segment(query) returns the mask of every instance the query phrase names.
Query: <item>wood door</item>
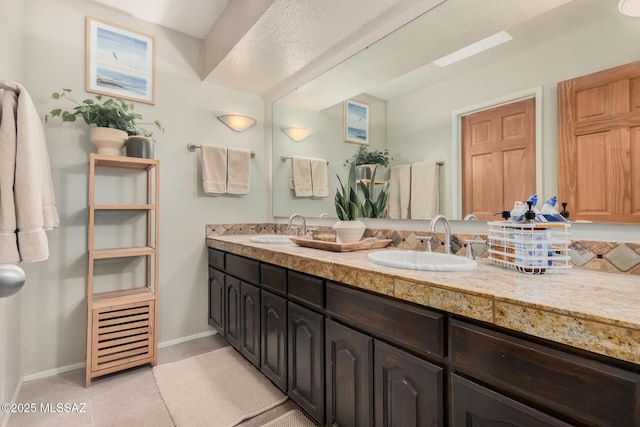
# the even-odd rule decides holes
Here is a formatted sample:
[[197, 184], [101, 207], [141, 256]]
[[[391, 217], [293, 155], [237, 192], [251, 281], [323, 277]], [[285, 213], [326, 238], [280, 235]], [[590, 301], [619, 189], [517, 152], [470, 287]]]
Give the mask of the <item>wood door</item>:
[[464, 116], [461, 121], [462, 149], [462, 215], [473, 214], [481, 220], [495, 220], [493, 214], [512, 207], [515, 201], [524, 200], [536, 192], [535, 120], [535, 98], [530, 98]]
[[287, 315], [286, 300], [262, 289], [261, 294], [261, 371], [270, 379], [282, 390], [286, 392], [287, 388], [287, 359], [286, 355], [287, 351]]
[[260, 288], [241, 281], [241, 353], [252, 363], [259, 368], [260, 366]]
[[566, 202], [572, 219], [627, 223], [640, 223], [640, 61], [558, 83], [558, 202]]
[[545, 414], [467, 380], [457, 375], [451, 374], [451, 427], [458, 427], [569, 427], [569, 425]]
[[241, 337], [241, 300], [240, 296], [241, 288], [240, 280], [225, 274], [225, 338], [232, 346], [240, 351]]
[[224, 273], [209, 267], [209, 319], [208, 323], [218, 331], [223, 337], [225, 336], [224, 319], [225, 314], [224, 307], [225, 298], [224, 297]]
[[323, 315], [307, 309], [289, 301], [288, 306], [288, 390], [289, 396], [320, 424], [324, 424], [325, 406], [324, 327]]
[[416, 357], [376, 340], [374, 346], [374, 386], [375, 426], [423, 426], [436, 427], [444, 425], [444, 409], [443, 369]]
[[370, 427], [373, 423], [373, 339], [366, 335], [327, 319], [325, 324], [326, 338], [325, 348], [326, 354], [326, 384], [327, 424], [333, 426]]

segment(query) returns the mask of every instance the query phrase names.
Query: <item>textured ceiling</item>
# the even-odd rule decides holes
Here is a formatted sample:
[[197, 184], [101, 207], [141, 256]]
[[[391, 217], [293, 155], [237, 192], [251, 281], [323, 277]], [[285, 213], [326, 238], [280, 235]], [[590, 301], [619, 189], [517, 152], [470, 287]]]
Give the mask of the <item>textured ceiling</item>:
[[[412, 70], [421, 69], [423, 73], [431, 68], [435, 78], [452, 70], [435, 69], [430, 63], [437, 58], [501, 30], [511, 28], [570, 0], [408, 0], [211, 0], [89, 0], [115, 8], [142, 19], [180, 31], [203, 40], [205, 67], [201, 72], [203, 80], [242, 91], [258, 94], [268, 99], [274, 99], [302, 86], [287, 98], [293, 103], [314, 108], [330, 105], [336, 100], [364, 92], [384, 82], [397, 79], [373, 95], [385, 98], [409, 87], [409, 80], [397, 78]], [[221, 48], [211, 54], [209, 43], [220, 43]], [[341, 86], [344, 90], [328, 93], [325, 88]], [[341, 61], [367, 47], [354, 60]], [[381, 37], [413, 20], [415, 20], [388, 37]], [[307, 84], [311, 77], [321, 76]]]

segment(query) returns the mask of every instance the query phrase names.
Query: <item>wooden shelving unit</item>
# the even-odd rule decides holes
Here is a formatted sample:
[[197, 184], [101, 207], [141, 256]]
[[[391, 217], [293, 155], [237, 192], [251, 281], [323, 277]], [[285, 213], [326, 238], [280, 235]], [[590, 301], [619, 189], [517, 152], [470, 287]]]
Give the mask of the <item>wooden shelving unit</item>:
[[[159, 234], [159, 160], [100, 155], [91, 153], [89, 164], [89, 215], [88, 238], [87, 323], [86, 384], [88, 388], [93, 378], [148, 363], [157, 364], [157, 340], [156, 327], [157, 323]], [[140, 211], [146, 215], [146, 246], [102, 249], [95, 249], [96, 214], [102, 211]], [[96, 171], [98, 167], [137, 170], [146, 173], [147, 186], [145, 203], [137, 204], [95, 204], [96, 187]], [[129, 289], [104, 292], [94, 292], [94, 275], [96, 262], [127, 257], [146, 257], [146, 269], [144, 282]]]

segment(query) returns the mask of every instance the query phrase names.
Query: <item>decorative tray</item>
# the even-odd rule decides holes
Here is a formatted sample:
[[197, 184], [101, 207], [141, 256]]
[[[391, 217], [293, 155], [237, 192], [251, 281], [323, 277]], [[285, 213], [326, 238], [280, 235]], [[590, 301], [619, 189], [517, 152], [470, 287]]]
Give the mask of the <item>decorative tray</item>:
[[322, 241], [299, 237], [290, 237], [291, 241], [300, 246], [331, 251], [338, 252], [345, 252], [381, 248], [388, 246], [393, 241], [390, 239], [379, 239], [375, 237], [370, 237], [357, 242], [341, 244], [341, 243]]

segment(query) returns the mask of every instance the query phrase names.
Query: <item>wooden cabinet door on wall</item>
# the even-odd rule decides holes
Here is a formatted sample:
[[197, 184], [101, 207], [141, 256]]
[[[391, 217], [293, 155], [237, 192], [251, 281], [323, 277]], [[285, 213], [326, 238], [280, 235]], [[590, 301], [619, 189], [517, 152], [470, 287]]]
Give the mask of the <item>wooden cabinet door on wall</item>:
[[241, 345], [241, 283], [239, 279], [226, 275], [225, 278], [225, 338], [232, 346], [240, 351]]
[[314, 312], [289, 301], [288, 306], [288, 391], [291, 398], [320, 423], [324, 423], [325, 408], [324, 345], [324, 322], [322, 314]]
[[209, 267], [209, 319], [208, 323], [213, 327], [224, 337], [225, 333], [224, 320], [225, 316], [224, 303], [225, 300], [224, 295], [225, 288], [224, 281], [224, 273]]
[[259, 368], [260, 366], [260, 288], [241, 281], [241, 347], [240, 351], [249, 361]]
[[285, 299], [261, 289], [261, 371], [270, 379], [282, 390], [286, 392], [287, 386], [287, 304]]
[[558, 192], [559, 202], [567, 202], [572, 219], [628, 223], [640, 223], [640, 61], [558, 83]]
[[327, 319], [325, 328], [326, 336], [326, 380], [327, 424], [334, 426], [370, 427], [373, 423], [373, 339], [366, 335]]
[[535, 97], [495, 107], [465, 116], [461, 119], [462, 151], [462, 215], [474, 214], [481, 220], [494, 220], [493, 214], [513, 205], [514, 201], [525, 200], [536, 191], [535, 120]]
[[443, 378], [443, 369], [423, 360], [376, 340], [374, 344], [374, 390], [375, 426], [379, 427], [388, 426], [431, 426], [435, 427], [444, 425], [443, 401], [444, 397]]

